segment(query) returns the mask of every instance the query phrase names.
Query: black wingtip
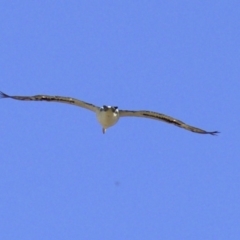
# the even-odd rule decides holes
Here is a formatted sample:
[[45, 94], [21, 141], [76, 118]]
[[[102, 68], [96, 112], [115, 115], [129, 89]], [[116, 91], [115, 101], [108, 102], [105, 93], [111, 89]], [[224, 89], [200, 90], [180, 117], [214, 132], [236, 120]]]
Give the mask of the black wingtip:
[[6, 98], [11, 97], [6, 94], [0, 91], [0, 98]]
[[206, 133], [210, 134], [214, 136], [218, 136], [216, 135], [220, 133], [219, 131], [214, 131], [212, 132], [208, 132]]

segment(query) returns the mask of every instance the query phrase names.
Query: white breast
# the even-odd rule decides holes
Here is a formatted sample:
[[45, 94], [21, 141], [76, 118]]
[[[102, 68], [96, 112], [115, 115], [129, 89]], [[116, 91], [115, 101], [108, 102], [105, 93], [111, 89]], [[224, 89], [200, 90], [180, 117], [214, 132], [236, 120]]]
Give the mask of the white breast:
[[99, 110], [97, 114], [97, 118], [99, 122], [102, 126], [102, 127], [106, 129], [111, 126], [112, 126], [117, 123], [117, 122], [119, 118], [119, 112], [112, 112], [112, 110], [110, 109], [106, 111], [101, 111]]

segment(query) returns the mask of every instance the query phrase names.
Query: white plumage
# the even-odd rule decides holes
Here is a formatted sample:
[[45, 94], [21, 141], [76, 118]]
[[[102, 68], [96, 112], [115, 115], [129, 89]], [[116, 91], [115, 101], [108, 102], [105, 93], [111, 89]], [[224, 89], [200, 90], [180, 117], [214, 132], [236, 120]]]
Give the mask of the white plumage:
[[11, 98], [16, 100], [39, 101], [57, 102], [61, 103], [65, 103], [75, 105], [87, 109], [96, 113], [98, 120], [102, 127], [103, 133], [105, 133], [108, 128], [116, 124], [120, 117], [142, 117], [157, 120], [163, 121], [196, 133], [216, 135], [219, 131], [206, 131], [189, 125], [179, 120], [169, 116], [160, 113], [149, 111], [144, 110], [138, 111], [124, 110], [120, 110], [115, 106], [108, 106], [104, 105], [103, 107], [99, 107], [89, 103], [73, 98], [69, 97], [55, 96], [44, 95], [26, 96], [11, 96], [4, 93], [0, 91], [0, 98]]

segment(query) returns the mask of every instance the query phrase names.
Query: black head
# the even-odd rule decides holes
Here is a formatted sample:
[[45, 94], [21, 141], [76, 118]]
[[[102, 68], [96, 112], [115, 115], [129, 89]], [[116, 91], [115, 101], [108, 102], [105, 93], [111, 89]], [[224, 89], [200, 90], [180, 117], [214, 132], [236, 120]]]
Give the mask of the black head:
[[107, 111], [111, 109], [113, 113], [114, 112], [118, 112], [118, 107], [116, 106], [109, 106], [103, 105], [100, 109], [100, 111]]

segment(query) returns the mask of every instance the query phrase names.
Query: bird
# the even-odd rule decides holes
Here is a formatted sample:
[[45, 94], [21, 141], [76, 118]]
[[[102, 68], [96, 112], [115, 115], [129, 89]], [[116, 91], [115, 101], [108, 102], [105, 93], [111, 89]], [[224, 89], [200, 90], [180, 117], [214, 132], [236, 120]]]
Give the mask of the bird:
[[96, 106], [93, 104], [83, 101], [71, 97], [55, 96], [46, 95], [40, 94], [42, 95], [26, 96], [11, 96], [4, 93], [0, 91], [0, 98], [9, 98], [17, 100], [28, 101], [40, 101], [55, 102], [69, 104], [84, 108], [91, 111], [95, 113], [98, 121], [102, 127], [102, 132], [105, 133], [108, 128], [116, 124], [121, 117], [141, 117], [156, 120], [162, 121], [176, 126], [195, 133], [204, 134], [216, 135], [219, 131], [206, 131], [196, 127], [187, 124], [177, 119], [161, 113], [145, 110], [136, 111], [134, 110], [121, 110], [116, 106], [110, 106], [104, 105], [101, 107]]

